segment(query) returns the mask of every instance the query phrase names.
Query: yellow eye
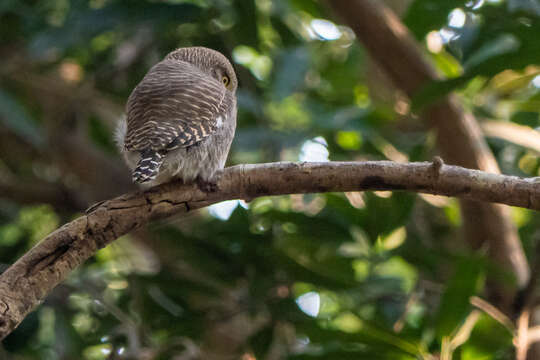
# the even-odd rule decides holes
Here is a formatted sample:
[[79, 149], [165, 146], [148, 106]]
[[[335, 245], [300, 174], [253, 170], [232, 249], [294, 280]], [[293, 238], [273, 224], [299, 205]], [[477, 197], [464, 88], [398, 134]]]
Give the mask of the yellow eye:
[[229, 85], [230, 81], [229, 77], [225, 75], [222, 78], [222, 83], [227, 87]]

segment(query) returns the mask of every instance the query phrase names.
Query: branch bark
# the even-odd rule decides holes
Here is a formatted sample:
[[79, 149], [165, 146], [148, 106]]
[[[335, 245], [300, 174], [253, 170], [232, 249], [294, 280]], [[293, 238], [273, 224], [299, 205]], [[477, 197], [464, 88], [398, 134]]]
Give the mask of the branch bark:
[[[412, 98], [417, 91], [430, 82], [439, 78], [434, 68], [428, 63], [419, 46], [406, 27], [394, 13], [379, 0], [329, 0], [328, 3], [335, 11], [353, 30], [371, 56], [388, 75], [396, 87]], [[515, 288], [507, 288], [496, 282], [490, 298], [500, 308], [509, 313], [516, 291], [526, 286], [530, 276], [530, 270], [515, 227], [511, 221], [509, 208], [495, 204], [483, 204], [472, 201], [462, 200], [461, 205], [464, 222], [464, 233], [469, 243], [474, 247], [478, 247], [483, 243], [489, 244], [489, 252], [492, 258], [504, 268], [511, 270], [517, 280]], [[438, 146], [444, 158], [450, 163], [495, 173], [499, 172], [498, 166], [484, 139], [480, 128], [472, 114], [465, 112], [456, 96], [451, 95], [426, 109], [423, 118], [427, 125], [438, 132]]]
[[211, 193], [201, 192], [195, 185], [172, 182], [148, 190], [126, 194], [99, 204], [96, 208], [53, 232], [23, 256], [0, 276], [0, 338], [4, 338], [39, 304], [55, 286], [65, 279], [72, 270], [102, 248], [121, 236], [151, 221], [201, 208], [224, 200], [237, 199], [249, 200], [261, 196], [308, 193], [362, 191], [367, 190], [400, 190], [459, 197], [472, 200], [494, 202], [540, 210], [540, 183], [534, 178], [526, 179], [445, 165], [438, 157], [432, 162], [402, 164], [385, 161], [377, 162], [278, 163], [234, 166], [226, 169], [218, 184], [219, 191]]

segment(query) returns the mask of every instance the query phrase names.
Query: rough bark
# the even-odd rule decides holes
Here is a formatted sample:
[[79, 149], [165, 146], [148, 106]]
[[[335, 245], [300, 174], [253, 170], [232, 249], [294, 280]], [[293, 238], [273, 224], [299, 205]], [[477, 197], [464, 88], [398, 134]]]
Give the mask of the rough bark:
[[[351, 27], [370, 55], [388, 75], [396, 87], [412, 98], [416, 92], [429, 82], [438, 79], [435, 69], [427, 62], [415, 40], [397, 16], [380, 1], [370, 0], [332, 0], [327, 2], [345, 22]], [[496, 305], [509, 312], [516, 291], [526, 285], [530, 276], [530, 270], [515, 228], [511, 221], [508, 207], [491, 204], [485, 204], [463, 200], [461, 201], [464, 223], [464, 233], [474, 248], [483, 243], [488, 243], [491, 257], [503, 267], [511, 270], [517, 280], [515, 288], [500, 287], [495, 283], [492, 300], [497, 300]], [[480, 128], [472, 115], [464, 111], [455, 96], [449, 96], [426, 109], [423, 116], [428, 125], [438, 133], [438, 146], [445, 160], [452, 164], [498, 173], [498, 166], [483, 137]]]
[[65, 225], [49, 235], [0, 275], [0, 338], [5, 337], [40, 303], [55, 286], [65, 279], [70, 272], [100, 249], [121, 236], [151, 221], [201, 208], [220, 201], [232, 199], [251, 199], [262, 196], [306, 193], [362, 191], [367, 190], [401, 190], [459, 197], [472, 200], [494, 202], [540, 210], [540, 183], [534, 178], [528, 179], [488, 173], [444, 164], [437, 157], [433, 163], [416, 163], [402, 164], [384, 161], [378, 162], [277, 163], [235, 166], [226, 169], [218, 184], [219, 190], [211, 193], [202, 192], [194, 185], [186, 185], [175, 182], [162, 185], [148, 190], [131, 193], [103, 202], [84, 215]]

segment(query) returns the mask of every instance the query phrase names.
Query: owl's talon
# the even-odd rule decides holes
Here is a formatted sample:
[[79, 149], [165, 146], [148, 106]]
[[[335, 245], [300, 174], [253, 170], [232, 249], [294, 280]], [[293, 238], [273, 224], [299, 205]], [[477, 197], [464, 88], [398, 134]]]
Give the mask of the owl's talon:
[[85, 213], [88, 214], [89, 214], [98, 208], [106, 202], [106, 200], [102, 200], [102, 201], [97, 202], [92, 205], [85, 210]]
[[211, 181], [207, 180], [203, 180], [201, 177], [197, 177], [196, 182], [197, 185], [200, 190], [207, 193], [215, 192], [219, 190], [218, 184], [215, 180]]

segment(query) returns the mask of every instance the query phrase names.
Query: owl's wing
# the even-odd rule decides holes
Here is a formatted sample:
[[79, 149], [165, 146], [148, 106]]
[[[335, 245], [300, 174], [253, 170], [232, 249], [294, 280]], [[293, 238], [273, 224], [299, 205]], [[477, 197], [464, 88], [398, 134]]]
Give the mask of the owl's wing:
[[188, 63], [176, 61], [164, 60], [153, 67], [131, 94], [127, 106], [127, 131], [125, 139], [125, 148], [130, 151], [139, 150], [172, 150], [179, 147], [188, 147], [194, 145], [215, 132], [217, 128], [225, 119], [230, 101], [228, 92], [220, 82]]

